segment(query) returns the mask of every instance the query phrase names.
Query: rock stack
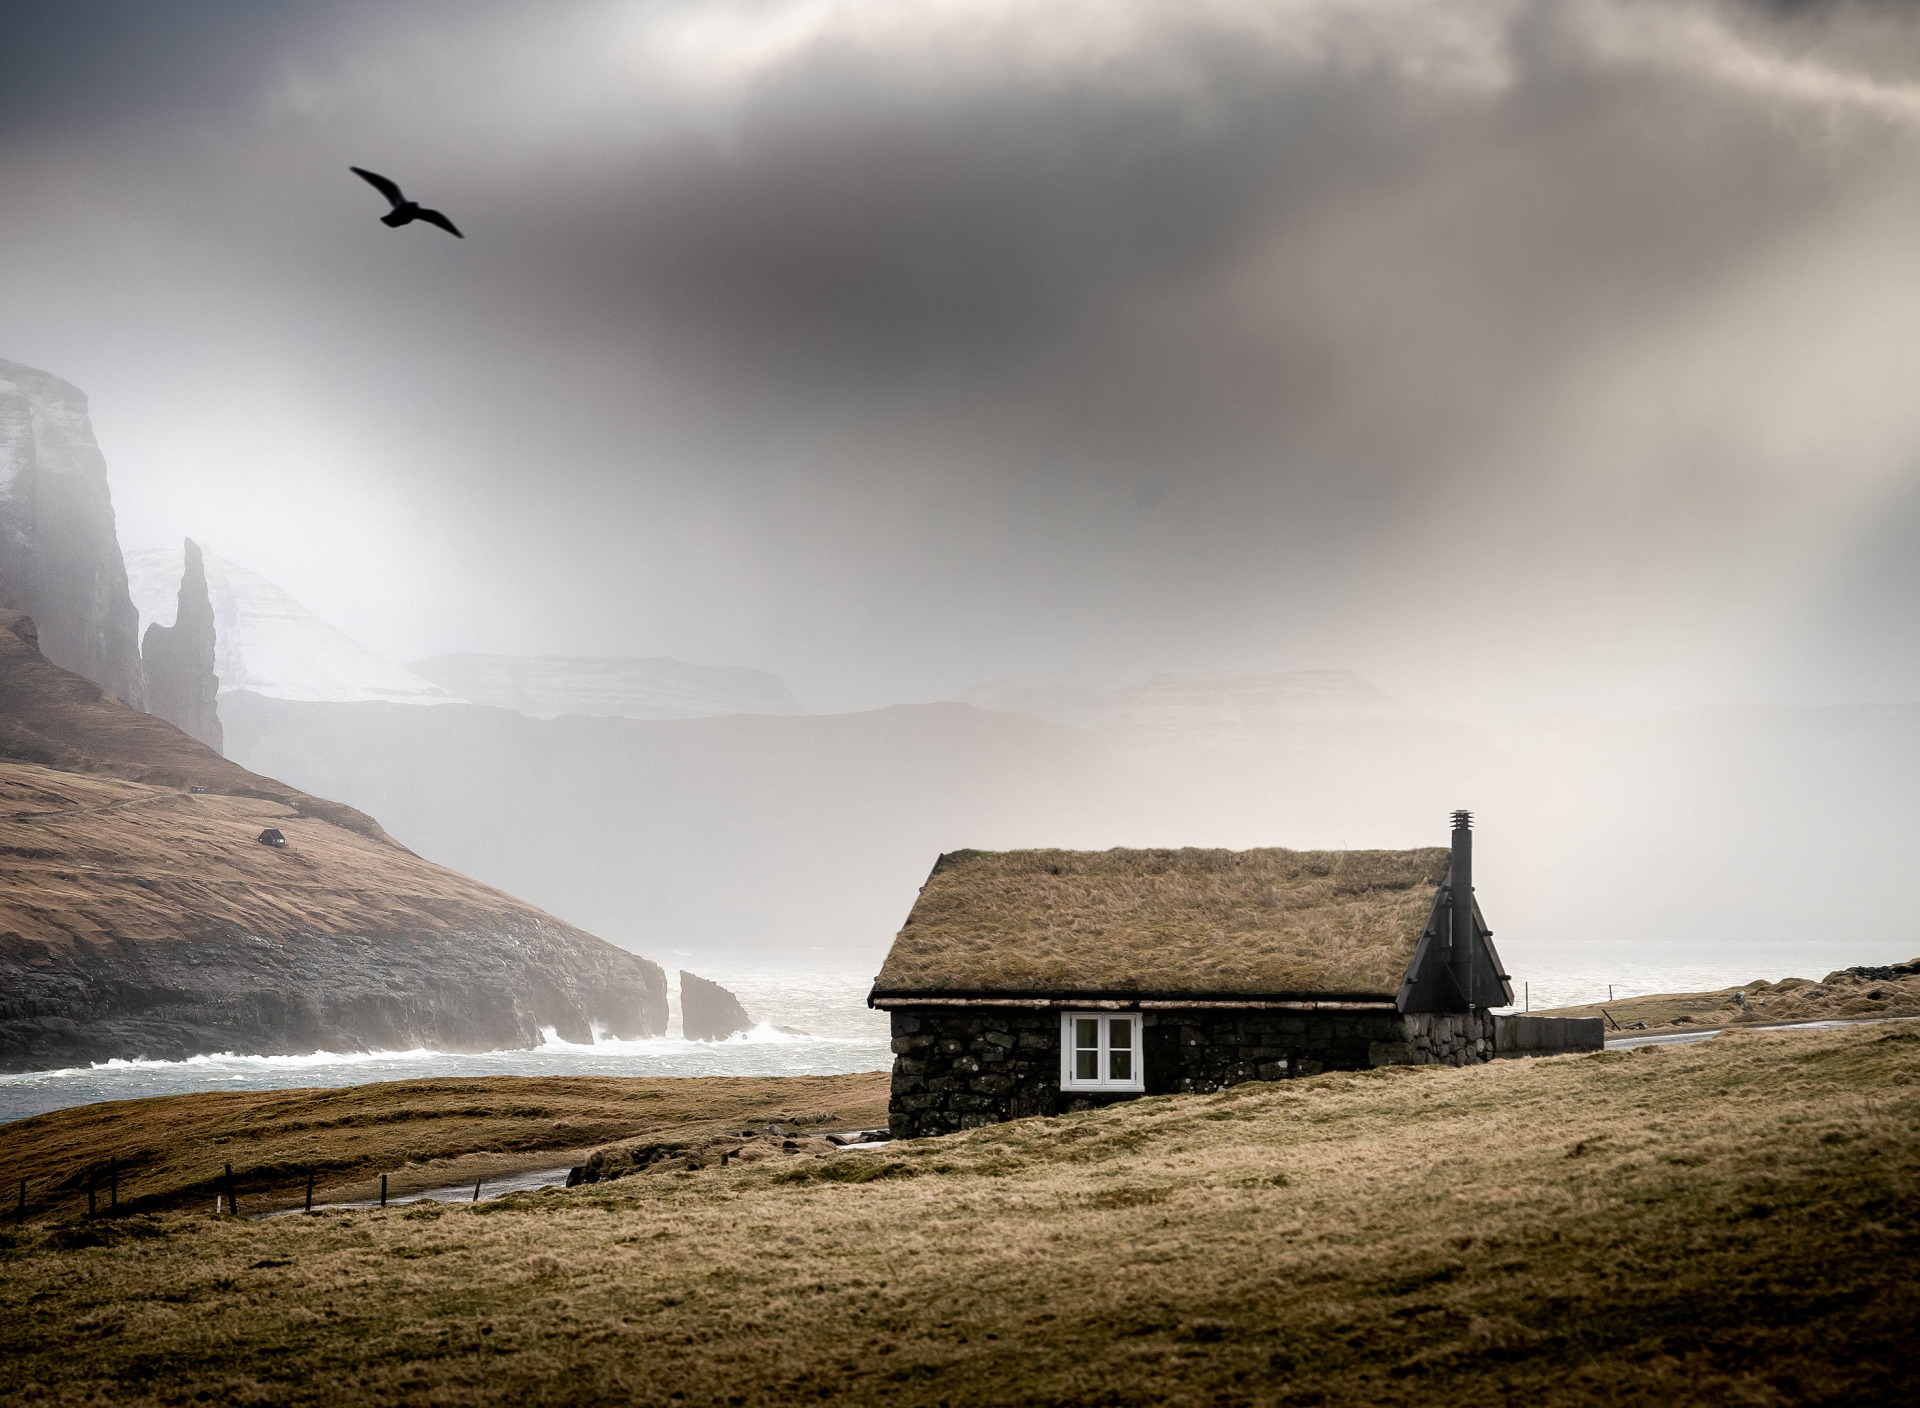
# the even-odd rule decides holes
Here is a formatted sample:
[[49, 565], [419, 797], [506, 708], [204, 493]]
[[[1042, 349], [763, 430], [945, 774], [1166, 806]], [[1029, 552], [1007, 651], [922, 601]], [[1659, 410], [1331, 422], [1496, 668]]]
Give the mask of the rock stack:
[[219, 682], [215, 673], [215, 620], [200, 547], [190, 539], [185, 541], [184, 563], [174, 624], [166, 627], [156, 622], [148, 626], [142, 646], [147, 712], [164, 719], [217, 752], [222, 751], [222, 731], [216, 705]]
[[720, 985], [683, 970], [679, 973], [684, 1037], [689, 1040], [714, 1041], [751, 1031], [753, 1022], [735, 996]]

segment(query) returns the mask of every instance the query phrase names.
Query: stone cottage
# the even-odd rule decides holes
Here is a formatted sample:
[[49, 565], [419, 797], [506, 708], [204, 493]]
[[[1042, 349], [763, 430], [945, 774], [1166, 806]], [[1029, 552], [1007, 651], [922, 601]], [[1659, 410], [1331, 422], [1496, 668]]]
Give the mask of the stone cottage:
[[868, 1003], [891, 1013], [895, 1060], [889, 1120], [894, 1137], [928, 1136], [1024, 1116], [1066, 1112], [1147, 1094], [1212, 1091], [1234, 1083], [1392, 1064], [1478, 1062], [1494, 1055], [1493, 1008], [1512, 1003], [1512, 990], [1472, 891], [1470, 817], [1456, 812], [1451, 847], [1400, 851], [1164, 850], [953, 852], [937, 861], [875, 982]]

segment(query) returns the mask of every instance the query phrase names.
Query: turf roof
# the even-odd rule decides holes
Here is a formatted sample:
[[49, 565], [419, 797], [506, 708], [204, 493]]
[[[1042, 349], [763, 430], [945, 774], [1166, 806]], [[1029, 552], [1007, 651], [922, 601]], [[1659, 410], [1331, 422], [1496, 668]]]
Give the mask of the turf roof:
[[1395, 996], [1451, 858], [1445, 847], [1401, 851], [1157, 850], [1115, 849], [1102, 852], [1048, 850], [950, 853], [939, 859], [876, 979], [875, 996], [919, 994], [1026, 995], [1113, 994]]

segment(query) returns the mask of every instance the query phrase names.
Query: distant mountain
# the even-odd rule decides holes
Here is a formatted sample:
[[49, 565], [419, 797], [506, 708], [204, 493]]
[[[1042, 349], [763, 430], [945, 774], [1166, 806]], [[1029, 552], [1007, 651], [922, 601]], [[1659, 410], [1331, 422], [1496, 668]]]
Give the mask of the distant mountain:
[[38, 653], [30, 620], [0, 611], [0, 1070], [36, 1069], [118, 1058], [427, 1047], [469, 1051], [538, 1045], [542, 1026], [582, 1042], [598, 1027], [627, 1038], [664, 1034], [667, 1012], [663, 970], [504, 894], [422, 859], [396, 843], [368, 816], [244, 770], [158, 718], [133, 711], [86, 679], [55, 667]]
[[566, 716], [548, 720], [463, 703], [428, 710], [376, 703], [312, 704], [241, 693], [222, 697], [228, 750], [253, 767], [377, 811], [398, 837], [423, 854], [510, 890], [613, 940], [654, 953], [878, 961], [937, 855], [956, 848], [1206, 844], [1204, 824], [1164, 787], [1121, 765], [1085, 732], [1018, 714], [984, 712], [958, 703], [900, 706], [861, 713], [660, 720]]
[[1092, 686], [1066, 679], [1027, 676], [976, 687], [962, 697], [979, 708], [1027, 714], [1088, 730], [1121, 764], [1153, 777], [1195, 807], [1220, 845], [1401, 846], [1431, 842], [1438, 818], [1484, 788], [1485, 779], [1501, 767], [1487, 738], [1470, 728], [1425, 718], [1350, 671], [1165, 675], [1121, 686]]
[[1351, 671], [1329, 670], [1276, 673], [1238, 672], [1182, 676], [1162, 674], [1141, 682], [1114, 687], [1091, 686], [1060, 677], [1028, 676], [997, 681], [968, 690], [962, 700], [984, 709], [1034, 713], [1040, 717], [1100, 730], [1137, 734], [1157, 731], [1191, 741], [1200, 733], [1235, 734], [1276, 724], [1411, 720], [1420, 716]]
[[1421, 717], [1351, 673], [1166, 677], [1112, 689], [1048, 680], [1010, 680], [968, 692], [970, 702], [1075, 724], [1123, 766], [1155, 779], [1201, 814], [1216, 845], [1361, 846], [1435, 844], [1456, 806], [1479, 813], [1478, 881], [1508, 964], [1562, 960], [1577, 947], [1606, 961], [1678, 963], [1788, 953], [1810, 966], [1902, 959], [1913, 946], [1908, 858], [1920, 851], [1920, 705], [1714, 706], [1637, 717], [1569, 716], [1523, 719], [1480, 728]]
[[[141, 708], [144, 698], [138, 627], [119, 550], [105, 464], [91, 427], [86, 396], [67, 382], [35, 368], [0, 359], [0, 605], [32, 616], [47, 659], [108, 689], [133, 706]], [[177, 565], [167, 592], [177, 593], [181, 575]]]
[[705, 667], [667, 658], [537, 657], [460, 653], [410, 662], [408, 669], [473, 703], [506, 709], [539, 719], [572, 714], [639, 719], [686, 719], [742, 714], [791, 715], [807, 713], [777, 675], [747, 667]]
[[[306, 609], [273, 582], [247, 568], [207, 552], [203, 565], [215, 623], [215, 669], [222, 695], [241, 690], [276, 698], [330, 702], [375, 701], [423, 705], [455, 702], [457, 695], [380, 657]], [[172, 626], [185, 565], [183, 549], [136, 549], [125, 554], [126, 575], [142, 633], [151, 623]]]

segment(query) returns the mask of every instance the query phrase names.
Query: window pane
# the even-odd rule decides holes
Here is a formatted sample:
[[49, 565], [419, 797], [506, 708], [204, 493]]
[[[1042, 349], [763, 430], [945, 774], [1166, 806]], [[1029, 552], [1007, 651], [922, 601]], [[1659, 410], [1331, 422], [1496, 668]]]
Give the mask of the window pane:
[[[1075, 1078], [1079, 1080], [1094, 1081], [1098, 1079], [1098, 1050], [1077, 1050], [1075, 1054]], [[1089, 1026], [1094, 1024], [1083, 1023]]]
[[1130, 1018], [1110, 1019], [1109, 1027], [1110, 1033], [1110, 1046], [1115, 1049], [1131, 1048], [1133, 1023]]
[[1075, 1024], [1075, 1048], [1097, 1048], [1099, 1044], [1098, 1033], [1098, 1019], [1076, 1019]]
[[1115, 1049], [1110, 1054], [1111, 1071], [1110, 1078], [1115, 1081], [1129, 1081], [1133, 1079], [1132, 1067], [1133, 1053], [1129, 1050]]

